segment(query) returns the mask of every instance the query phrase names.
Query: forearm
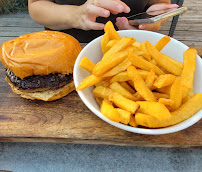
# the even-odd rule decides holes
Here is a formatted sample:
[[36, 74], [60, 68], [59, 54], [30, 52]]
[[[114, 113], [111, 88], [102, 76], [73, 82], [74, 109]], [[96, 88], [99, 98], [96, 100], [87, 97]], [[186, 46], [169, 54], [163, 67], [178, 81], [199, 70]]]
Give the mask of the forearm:
[[35, 1], [29, 0], [29, 12], [32, 19], [38, 23], [42, 25], [51, 29], [58, 30], [60, 30], [74, 28], [80, 27], [78, 26], [79, 14], [79, 6], [65, 5], [59, 5], [54, 3], [50, 1]]

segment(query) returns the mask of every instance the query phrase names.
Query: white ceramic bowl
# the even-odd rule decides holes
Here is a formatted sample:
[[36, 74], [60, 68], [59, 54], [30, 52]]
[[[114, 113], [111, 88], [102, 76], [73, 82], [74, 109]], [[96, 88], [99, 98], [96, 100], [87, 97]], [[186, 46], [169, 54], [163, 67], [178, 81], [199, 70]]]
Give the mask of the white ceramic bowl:
[[[100, 112], [100, 108], [93, 96], [92, 91], [94, 87], [90, 87], [78, 92], [79, 96], [87, 107], [96, 115], [103, 120], [112, 125], [121, 129], [132, 132], [142, 134], [156, 135], [165, 134], [176, 132], [182, 130], [191, 126], [202, 118], [202, 110], [201, 110], [190, 118], [180, 123], [173, 126], [168, 127], [159, 129], [147, 129], [135, 127], [128, 126], [123, 124], [112, 121], [106, 117]], [[91, 74], [78, 66], [83, 57], [88, 57], [92, 62], [96, 63], [100, 61], [102, 56], [101, 46], [100, 44], [102, 36], [100, 36], [85, 46], [78, 56], [75, 64], [73, 74], [74, 72], [74, 81], [76, 88], [82, 80], [86, 77]], [[153, 44], [153, 45], [159, 41], [165, 35], [153, 32], [147, 31], [126, 30], [124, 31], [118, 31], [121, 37], [125, 36], [130, 37], [134, 37], [137, 41], [141, 43], [147, 40]], [[172, 38], [171, 37], [171, 41], [166, 45], [161, 52], [183, 63], [183, 53], [188, 47], [182, 43]], [[197, 55], [196, 64], [196, 68], [194, 80], [194, 89], [195, 93], [202, 93], [202, 62], [201, 58]]]

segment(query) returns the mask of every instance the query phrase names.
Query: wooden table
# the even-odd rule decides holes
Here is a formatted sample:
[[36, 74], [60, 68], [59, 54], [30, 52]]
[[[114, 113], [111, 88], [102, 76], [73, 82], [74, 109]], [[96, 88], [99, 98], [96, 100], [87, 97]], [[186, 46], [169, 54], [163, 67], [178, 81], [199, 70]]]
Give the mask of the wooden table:
[[[185, 130], [175, 133], [157, 136], [136, 134], [119, 129], [105, 122], [92, 113], [83, 103], [75, 91], [63, 98], [52, 102], [45, 102], [34, 100], [29, 100], [22, 98], [18, 95], [13, 93], [10, 87], [5, 80], [5, 70], [2, 64], [0, 64], [0, 141], [5, 142], [65, 142], [69, 143], [92, 144], [128, 145], [135, 146], [162, 147], [197, 147], [202, 146], [202, 120]], [[194, 47], [197, 49], [200, 56], [202, 55], [202, 47]]]

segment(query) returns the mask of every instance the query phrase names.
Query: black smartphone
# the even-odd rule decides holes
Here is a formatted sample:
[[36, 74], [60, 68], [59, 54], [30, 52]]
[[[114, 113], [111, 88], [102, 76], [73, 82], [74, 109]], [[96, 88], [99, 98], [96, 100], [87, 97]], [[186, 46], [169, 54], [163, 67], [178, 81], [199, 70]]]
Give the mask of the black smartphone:
[[126, 18], [129, 20], [129, 24], [132, 25], [149, 24], [155, 23], [166, 19], [170, 17], [172, 17], [183, 13], [187, 11], [187, 7], [186, 6], [183, 6], [175, 8], [170, 8], [154, 11], [140, 13]]

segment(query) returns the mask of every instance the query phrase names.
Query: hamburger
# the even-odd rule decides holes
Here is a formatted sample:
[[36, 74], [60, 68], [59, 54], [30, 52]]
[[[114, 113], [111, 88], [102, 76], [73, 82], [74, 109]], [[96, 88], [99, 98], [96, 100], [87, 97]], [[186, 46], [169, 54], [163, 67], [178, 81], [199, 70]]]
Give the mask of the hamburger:
[[2, 44], [0, 51], [0, 57], [1, 63], [5, 66], [6, 70], [6, 80], [11, 87], [14, 92], [21, 95], [21, 97], [29, 99], [35, 99], [47, 101], [51, 101], [65, 96], [71, 92], [75, 89], [73, 81], [73, 69], [75, 61], [77, 57], [81, 50], [81, 47], [78, 41], [73, 37], [67, 34], [61, 32], [53, 31], [42, 31], [23, 35], [15, 39], [7, 41]]

